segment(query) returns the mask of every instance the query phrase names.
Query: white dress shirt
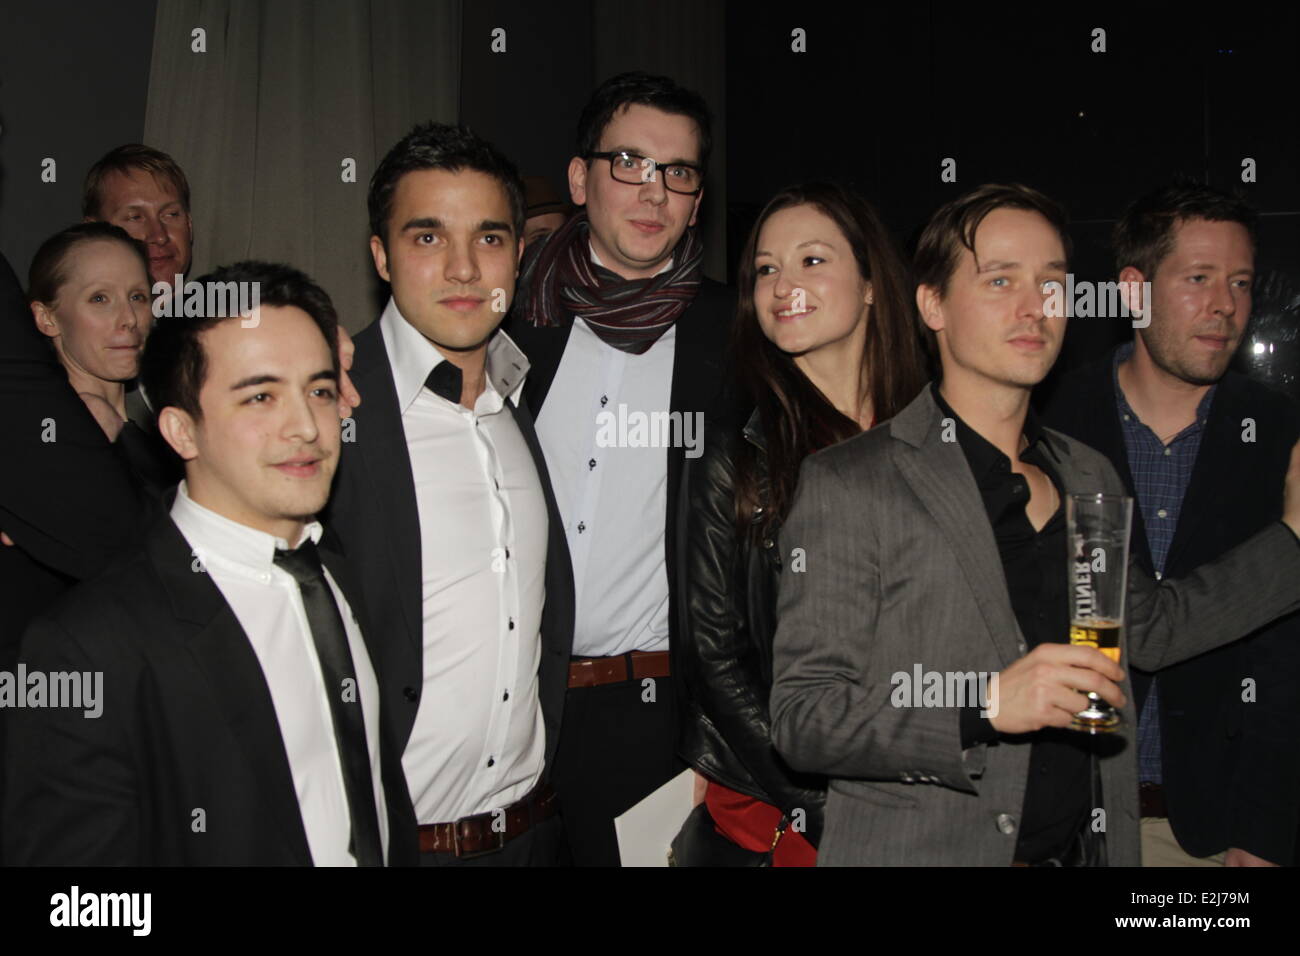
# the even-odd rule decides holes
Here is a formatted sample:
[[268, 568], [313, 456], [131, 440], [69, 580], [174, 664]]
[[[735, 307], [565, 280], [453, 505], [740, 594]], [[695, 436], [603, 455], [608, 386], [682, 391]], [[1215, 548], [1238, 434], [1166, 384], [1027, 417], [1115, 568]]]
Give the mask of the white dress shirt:
[[[536, 425], [565, 527], [574, 572], [576, 609], [573, 655], [608, 656], [634, 651], [668, 650], [668, 582], [665, 555], [668, 449], [655, 437], [641, 443], [632, 427], [621, 431], [629, 441], [609, 446], [601, 444], [601, 413], [620, 421], [635, 422], [638, 416], [669, 412], [675, 352], [675, 323], [644, 354], [631, 354], [604, 343], [583, 319], [575, 318], [563, 355]], [[601, 264], [593, 249], [592, 260]]]
[[505, 333], [497, 332], [488, 346], [485, 387], [471, 410], [426, 388], [426, 379], [445, 359], [433, 344], [403, 318], [391, 298], [379, 323], [391, 365], [414, 481], [422, 549], [423, 691], [403, 761], [419, 824], [441, 823], [506, 807], [526, 795], [541, 778], [546, 736], [537, 689], [549, 516], [541, 483], [526, 441], [505, 401], [517, 402], [529, 363]]
[[[356, 861], [347, 849], [351, 840], [351, 820], [330, 705], [297, 580], [273, 562], [275, 550], [298, 546], [225, 517], [193, 501], [181, 481], [170, 515], [195, 555], [232, 610], [254, 650], [267, 683], [287, 756], [313, 863], [318, 866], [354, 866]], [[327, 569], [325, 575], [343, 621], [354, 666], [362, 708], [384, 859], [388, 852], [387, 815], [381, 775], [379, 689], [359, 627], [347, 601]], [[307, 524], [303, 537], [318, 543], [323, 529], [317, 521]]]

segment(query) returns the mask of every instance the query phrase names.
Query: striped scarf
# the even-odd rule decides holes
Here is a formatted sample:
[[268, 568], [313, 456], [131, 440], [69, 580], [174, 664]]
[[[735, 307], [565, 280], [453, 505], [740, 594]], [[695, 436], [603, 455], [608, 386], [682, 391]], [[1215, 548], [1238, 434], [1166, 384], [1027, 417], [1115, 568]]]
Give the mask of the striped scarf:
[[526, 251], [519, 285], [523, 320], [537, 327], [561, 327], [575, 316], [581, 317], [603, 341], [615, 348], [638, 355], [647, 351], [684, 311], [696, 295], [701, 281], [703, 249], [694, 229], [688, 229], [674, 251], [674, 265], [668, 271], [647, 279], [626, 279], [592, 261], [589, 243], [589, 222], [584, 209], [546, 240], [535, 244]]

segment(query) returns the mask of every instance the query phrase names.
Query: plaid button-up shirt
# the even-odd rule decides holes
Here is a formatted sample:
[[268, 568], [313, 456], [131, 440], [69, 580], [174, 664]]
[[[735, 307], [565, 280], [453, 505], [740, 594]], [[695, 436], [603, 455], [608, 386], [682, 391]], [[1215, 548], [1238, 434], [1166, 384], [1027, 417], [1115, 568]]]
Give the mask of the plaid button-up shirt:
[[[1174, 538], [1183, 502], [1192, 474], [1217, 385], [1210, 388], [1199, 403], [1194, 421], [1165, 444], [1139, 418], [1129, 405], [1119, 384], [1117, 368], [1133, 354], [1134, 344], [1128, 343], [1116, 351], [1112, 367], [1112, 381], [1130, 469], [1156, 577], [1162, 578], [1167, 557]], [[1153, 679], [1138, 722], [1139, 780], [1160, 783], [1162, 779], [1158, 679]]]

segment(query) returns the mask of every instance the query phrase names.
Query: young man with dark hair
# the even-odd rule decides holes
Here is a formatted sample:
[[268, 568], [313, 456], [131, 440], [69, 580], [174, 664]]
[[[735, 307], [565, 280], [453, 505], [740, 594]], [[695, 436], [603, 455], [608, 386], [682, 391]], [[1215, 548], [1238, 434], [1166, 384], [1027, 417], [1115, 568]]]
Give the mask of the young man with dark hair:
[[520, 399], [529, 361], [498, 327], [513, 295], [524, 220], [522, 189], [512, 163], [464, 127], [429, 124], [416, 127], [389, 151], [372, 176], [369, 198], [372, 255], [378, 274], [391, 285], [392, 296], [380, 319], [358, 335], [354, 377], [367, 402], [355, 412], [355, 439], [346, 443], [329, 521], [358, 572], [382, 642], [376, 652], [385, 694], [399, 706], [395, 727], [419, 826], [423, 865], [553, 865], [562, 859], [563, 831], [549, 777], [563, 707], [565, 670], [572, 636], [572, 583], [563, 531], [530, 417]]
[[[794, 769], [831, 777], [818, 863], [917, 865], [1136, 865], [1139, 861], [1136, 748], [1111, 746], [1067, 729], [1093, 691], [1131, 720], [1129, 683], [1120, 665], [1093, 647], [1070, 645], [1064, 496], [1071, 494], [1123, 494], [1124, 485], [1104, 455], [1038, 424], [1029, 405], [1030, 391], [1048, 373], [1060, 349], [1066, 319], [1046, 304], [1068, 268], [1062, 214], [1052, 201], [1023, 187], [985, 186], [939, 209], [919, 240], [917, 308], [938, 343], [942, 377], [887, 424], [807, 458], [783, 539], [806, 552], [806, 571], [781, 576], [771, 709], [773, 742]], [[1300, 604], [1300, 444], [1291, 453], [1283, 518], [1216, 562], [1159, 585], [1131, 561], [1120, 661], [1155, 670], [1239, 638]], [[935, 702], [930, 694], [899, 695], [897, 676], [937, 672], [945, 688], [980, 674], [993, 675], [988, 699], [971, 705], [965, 694]]]
[[[1176, 577], [1228, 551], [1277, 518], [1283, 507], [1283, 482], [1291, 448], [1300, 432], [1300, 416], [1289, 398], [1228, 368], [1250, 318], [1256, 247], [1256, 213], [1241, 200], [1207, 185], [1184, 183], [1159, 188], [1135, 201], [1115, 226], [1114, 245], [1120, 283], [1150, 283], [1150, 297], [1133, 341], [1120, 346], [1098, 363], [1072, 373], [1059, 382], [1046, 417], [1056, 428], [1106, 454], [1136, 501], [1133, 541], [1137, 561], [1149, 574]], [[1143, 863], [1150, 866], [1293, 864], [1300, 822], [1300, 616], [1291, 615], [1241, 640], [1155, 673], [1135, 669], [1136, 748], [1139, 762]]]
[[[695, 230], [711, 146], [710, 113], [701, 97], [664, 77], [628, 72], [599, 86], [579, 119], [576, 155], [569, 161], [569, 194], [581, 210], [526, 256], [518, 304], [508, 326], [533, 364], [524, 396], [538, 418], [538, 433], [552, 474], [574, 564], [577, 616], [556, 782], [564, 803], [570, 846], [579, 865], [619, 865], [620, 859], [613, 820], [686, 767], [677, 756], [677, 704], [670, 658], [671, 634], [677, 626], [673, 559], [678, 493], [684, 458], [703, 435], [700, 426], [724, 377], [723, 357], [735, 297], [702, 274], [703, 247]], [[682, 426], [669, 436], [638, 434], [628, 427], [624, 441], [610, 423], [671, 419]]]
[[118, 146], [98, 160], [88, 171], [83, 188], [82, 214], [86, 221], [104, 221], [122, 227], [130, 236], [147, 244], [151, 281], [172, 284], [177, 274], [186, 275], [191, 265], [193, 228], [190, 212], [190, 187], [184, 172], [170, 155], [141, 143]]
[[159, 321], [142, 357], [142, 376], [159, 406], [159, 430], [185, 463], [186, 478], [140, 547], [70, 594], [30, 627], [23, 644], [27, 671], [101, 678], [90, 711], [61, 706], [15, 709], [7, 747], [10, 784], [6, 807], [6, 860], [20, 865], [380, 865], [415, 861], [415, 826], [400, 764], [361, 623], [359, 597], [337, 555], [317, 546], [323, 530], [313, 517], [325, 505], [338, 457], [336, 318], [328, 297], [304, 275], [284, 266], [246, 262], [212, 273], [204, 282], [257, 282], [261, 288], [260, 310], [250, 317], [235, 310]]

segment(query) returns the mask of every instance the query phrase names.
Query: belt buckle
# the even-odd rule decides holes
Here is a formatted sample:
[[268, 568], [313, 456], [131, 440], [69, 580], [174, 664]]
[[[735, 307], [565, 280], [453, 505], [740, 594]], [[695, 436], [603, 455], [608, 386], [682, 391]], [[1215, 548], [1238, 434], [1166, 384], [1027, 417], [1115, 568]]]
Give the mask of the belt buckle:
[[459, 859], [471, 859], [488, 855], [499, 851], [505, 847], [506, 835], [504, 829], [500, 831], [490, 830], [497, 838], [495, 846], [491, 846], [477, 851], [462, 851], [459, 838], [460, 820], [452, 824], [453, 845], [454, 855]]

